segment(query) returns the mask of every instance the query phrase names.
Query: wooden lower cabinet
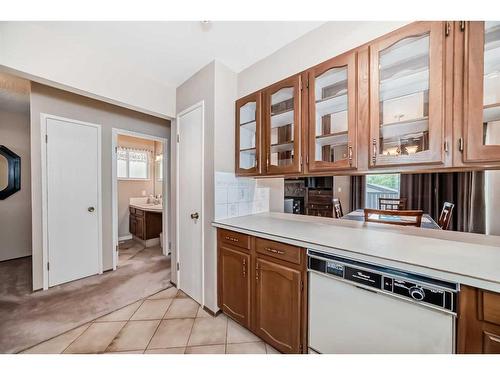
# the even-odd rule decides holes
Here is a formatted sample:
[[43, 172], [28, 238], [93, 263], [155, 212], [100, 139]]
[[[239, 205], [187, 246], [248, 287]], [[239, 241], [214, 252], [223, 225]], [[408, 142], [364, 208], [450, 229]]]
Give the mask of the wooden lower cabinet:
[[500, 294], [486, 291], [472, 287], [461, 285], [458, 320], [458, 337], [457, 352], [463, 354], [467, 353], [474, 354], [500, 354]]
[[274, 347], [284, 353], [298, 353], [302, 352], [300, 331], [301, 326], [302, 282], [302, 271], [257, 257], [256, 262], [255, 318], [255, 332]]
[[[223, 312], [258, 336], [263, 340], [278, 350], [284, 353], [306, 353], [306, 339], [307, 315], [306, 272], [306, 255], [305, 250], [297, 247], [272, 241], [249, 236], [248, 240], [228, 244], [227, 238], [241, 238], [242, 234], [218, 229], [218, 305]], [[238, 246], [242, 242], [246, 243], [244, 247]]]
[[219, 295], [222, 303], [220, 307], [226, 315], [230, 316], [234, 320], [247, 327], [250, 325], [250, 277], [249, 273], [250, 255], [238, 250], [233, 249], [227, 246], [221, 246], [219, 249], [219, 270], [220, 276]]
[[147, 240], [159, 237], [159, 236], [162, 231], [162, 212], [153, 212], [141, 210], [136, 208], [130, 207], [129, 210], [129, 232], [133, 235], [142, 240]]

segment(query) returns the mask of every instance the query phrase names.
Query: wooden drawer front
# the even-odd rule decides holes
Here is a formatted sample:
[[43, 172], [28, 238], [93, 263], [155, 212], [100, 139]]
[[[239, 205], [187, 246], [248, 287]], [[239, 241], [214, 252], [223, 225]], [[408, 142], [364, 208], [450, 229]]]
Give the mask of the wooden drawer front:
[[236, 232], [220, 229], [220, 239], [223, 243], [239, 247], [250, 250], [250, 236], [248, 235]]
[[281, 243], [260, 238], [256, 238], [256, 252], [280, 259], [293, 263], [297, 264], [301, 264], [301, 248], [291, 245]]
[[483, 320], [500, 326], [500, 294], [491, 292], [482, 291], [482, 304]]
[[129, 207], [129, 210], [130, 214], [135, 214], [135, 208], [131, 207]]
[[139, 209], [135, 209], [135, 215], [138, 216], [144, 216], [144, 211], [143, 211]]
[[308, 204], [312, 204], [331, 205], [332, 203], [332, 196], [328, 196], [324, 195], [325, 196], [315, 196], [313, 197], [309, 196], [308, 203]]
[[313, 196], [327, 196], [332, 197], [333, 195], [331, 190], [309, 190], [308, 192], [310, 197]]
[[308, 209], [321, 210], [332, 210], [333, 208], [334, 207], [330, 204], [322, 204], [310, 203], [307, 205]]
[[484, 331], [483, 334], [483, 353], [486, 354], [500, 354], [500, 336], [497, 335], [486, 331]]

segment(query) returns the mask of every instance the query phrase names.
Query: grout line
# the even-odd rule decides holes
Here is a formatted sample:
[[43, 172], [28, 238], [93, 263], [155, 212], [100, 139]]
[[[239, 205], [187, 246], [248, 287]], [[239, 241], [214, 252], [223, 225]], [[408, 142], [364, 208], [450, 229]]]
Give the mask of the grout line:
[[153, 334], [149, 340], [145, 348], [143, 353], [145, 353], [147, 349], [148, 349], [151, 342], [153, 338], [156, 334], [157, 333], [160, 326], [162, 322], [162, 320], [160, 320], [159, 323], [156, 328]]

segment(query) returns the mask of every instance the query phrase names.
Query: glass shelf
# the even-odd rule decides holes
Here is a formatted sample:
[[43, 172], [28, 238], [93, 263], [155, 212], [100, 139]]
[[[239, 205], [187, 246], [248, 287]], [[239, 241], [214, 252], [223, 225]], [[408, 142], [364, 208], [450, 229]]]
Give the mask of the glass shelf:
[[316, 101], [316, 113], [318, 118], [322, 117], [329, 114], [334, 114], [340, 112], [347, 111], [348, 105], [348, 100], [347, 93], [323, 99]]
[[381, 125], [380, 135], [383, 139], [397, 137], [402, 137], [410, 134], [421, 133], [428, 131], [428, 117], [422, 117], [424, 118], [415, 119], [404, 121], [389, 123]]
[[276, 144], [272, 144], [271, 147], [271, 152], [273, 153], [277, 153], [287, 151], [293, 151], [294, 147], [294, 142], [292, 141], [290, 142]]

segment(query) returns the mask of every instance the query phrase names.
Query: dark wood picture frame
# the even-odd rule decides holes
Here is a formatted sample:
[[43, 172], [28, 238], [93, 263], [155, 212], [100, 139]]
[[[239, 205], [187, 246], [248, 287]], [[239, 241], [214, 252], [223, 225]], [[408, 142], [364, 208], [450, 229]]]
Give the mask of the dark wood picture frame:
[[0, 155], [4, 156], [7, 159], [8, 167], [7, 175], [8, 173], [8, 183], [6, 188], [0, 191], [0, 200], [4, 200], [15, 193], [20, 190], [21, 186], [21, 158], [16, 154], [4, 145], [0, 145]]

